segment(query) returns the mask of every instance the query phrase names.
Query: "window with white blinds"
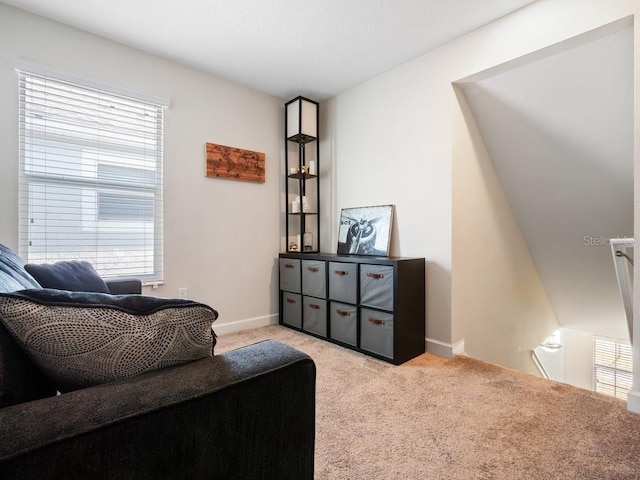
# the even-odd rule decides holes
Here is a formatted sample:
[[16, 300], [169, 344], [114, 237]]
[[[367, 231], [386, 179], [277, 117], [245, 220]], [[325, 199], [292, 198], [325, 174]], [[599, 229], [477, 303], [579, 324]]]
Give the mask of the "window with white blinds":
[[162, 211], [163, 105], [43, 75], [19, 71], [20, 198], [20, 253], [29, 263], [50, 263], [62, 260], [88, 260], [103, 277], [133, 276], [150, 282], [162, 280], [163, 223]]
[[632, 388], [633, 366], [632, 350], [630, 345], [619, 342], [614, 339], [596, 338], [594, 342], [593, 390], [600, 393], [626, 400], [628, 391]]

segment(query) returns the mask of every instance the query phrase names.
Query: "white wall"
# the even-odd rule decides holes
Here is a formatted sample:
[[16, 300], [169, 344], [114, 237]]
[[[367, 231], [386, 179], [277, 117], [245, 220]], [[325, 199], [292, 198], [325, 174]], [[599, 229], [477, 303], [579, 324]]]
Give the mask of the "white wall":
[[[0, 219], [0, 242], [14, 249], [18, 247], [18, 190], [17, 75], [14, 70], [17, 60], [33, 62], [51, 70], [131, 91], [172, 100], [165, 117], [164, 202], [165, 236], [165, 284], [156, 290], [145, 289], [145, 293], [161, 296], [176, 296], [178, 288], [186, 287], [190, 298], [212, 305], [221, 314], [217, 325], [241, 321], [235, 326], [227, 326], [226, 330], [244, 326], [273, 322], [278, 311], [276, 258], [280, 247], [281, 215], [280, 210], [283, 102], [279, 99], [36, 16], [0, 4], [0, 138], [3, 146], [0, 161], [0, 203], [3, 207]], [[266, 182], [262, 184], [205, 178], [205, 142], [212, 142], [266, 153]]]
[[493, 166], [516, 218], [560, 325], [620, 338], [628, 336], [624, 311], [613, 266], [610, 244], [597, 244], [604, 237], [629, 237], [633, 234], [633, 23], [627, 18], [533, 54], [534, 60], [527, 63], [524, 56], [516, 60], [517, 67], [510, 69], [502, 63], [496, 76], [489, 70], [473, 83], [460, 83], [491, 158]]
[[586, 389], [591, 390], [593, 385], [593, 361], [594, 363], [593, 349], [594, 335], [590, 333], [568, 328], [563, 328], [563, 335], [564, 375], [563, 381], [575, 386]]
[[531, 359], [531, 352], [547, 337], [559, 328], [558, 320], [545, 292], [527, 245], [495, 170], [462, 89], [456, 89], [459, 106], [453, 106], [452, 191], [453, 199], [452, 272], [452, 338], [464, 338], [465, 351], [467, 355], [533, 374], [540, 374]]
[[[457, 105], [452, 86], [455, 81], [537, 51], [638, 12], [640, 8], [637, 1], [627, 0], [539, 0], [529, 6], [432, 51], [393, 70], [368, 81], [332, 99], [324, 106], [333, 115], [330, 144], [334, 169], [332, 202], [324, 206], [331, 211], [334, 230], [341, 208], [372, 204], [392, 203], [396, 205], [397, 220], [393, 237], [392, 255], [423, 256], [427, 258], [427, 337], [434, 341], [427, 344], [431, 351], [450, 353], [453, 344], [463, 339], [467, 332], [452, 323], [451, 277], [457, 273], [452, 268], [452, 223], [465, 220], [452, 217], [452, 142], [454, 138], [452, 108]], [[635, 91], [640, 90], [638, 83], [638, 54], [634, 53]], [[635, 139], [638, 143], [638, 124], [636, 120]], [[635, 119], [639, 115], [636, 102]], [[498, 309], [496, 303], [487, 308]], [[638, 164], [638, 149], [634, 156]]]

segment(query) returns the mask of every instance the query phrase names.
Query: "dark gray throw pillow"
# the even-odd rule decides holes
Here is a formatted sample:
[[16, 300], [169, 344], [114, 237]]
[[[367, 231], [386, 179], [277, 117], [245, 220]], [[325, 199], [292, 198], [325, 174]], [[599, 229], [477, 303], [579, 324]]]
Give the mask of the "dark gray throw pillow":
[[110, 293], [105, 281], [98, 274], [90, 263], [86, 261], [61, 261], [53, 264], [26, 264], [25, 267], [28, 273], [32, 275], [43, 288], [84, 292], [91, 292]]
[[42, 289], [0, 294], [0, 321], [18, 344], [47, 377], [63, 392], [137, 375], [144, 372], [185, 363], [212, 355], [212, 324], [218, 316], [216, 311], [209, 306], [188, 300], [170, 299], [137, 295], [115, 295]]

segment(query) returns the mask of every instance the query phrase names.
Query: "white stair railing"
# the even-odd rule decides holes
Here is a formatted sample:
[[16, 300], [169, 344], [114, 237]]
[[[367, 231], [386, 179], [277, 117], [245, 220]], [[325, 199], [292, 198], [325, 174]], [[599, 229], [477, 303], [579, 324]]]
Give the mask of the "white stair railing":
[[632, 274], [629, 267], [633, 265], [633, 259], [627, 252], [628, 249], [632, 249], [635, 244], [635, 239], [631, 238], [612, 238], [610, 241], [614, 263], [615, 270], [619, 288], [623, 302], [628, 327], [630, 342], [633, 338], [633, 295]]
[[536, 350], [531, 350], [531, 357], [534, 364], [537, 368], [542, 377], [546, 379], [550, 379], [550, 377], [547, 372], [542, 363], [538, 357], [535, 351]]

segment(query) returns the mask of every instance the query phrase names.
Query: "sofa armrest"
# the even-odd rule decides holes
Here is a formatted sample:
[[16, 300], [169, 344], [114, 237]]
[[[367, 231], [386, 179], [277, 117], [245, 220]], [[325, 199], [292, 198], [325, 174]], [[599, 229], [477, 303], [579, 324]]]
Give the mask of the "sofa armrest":
[[315, 424], [315, 365], [307, 355], [276, 341], [267, 341], [180, 366], [147, 373], [130, 379], [92, 387], [57, 396], [0, 409], [0, 478], [43, 479], [53, 478], [104, 479], [218, 479], [243, 478], [313, 479]]
[[104, 280], [111, 294], [117, 295], [122, 294], [142, 294], [142, 284], [141, 280], [137, 279], [115, 279], [113, 280]]

